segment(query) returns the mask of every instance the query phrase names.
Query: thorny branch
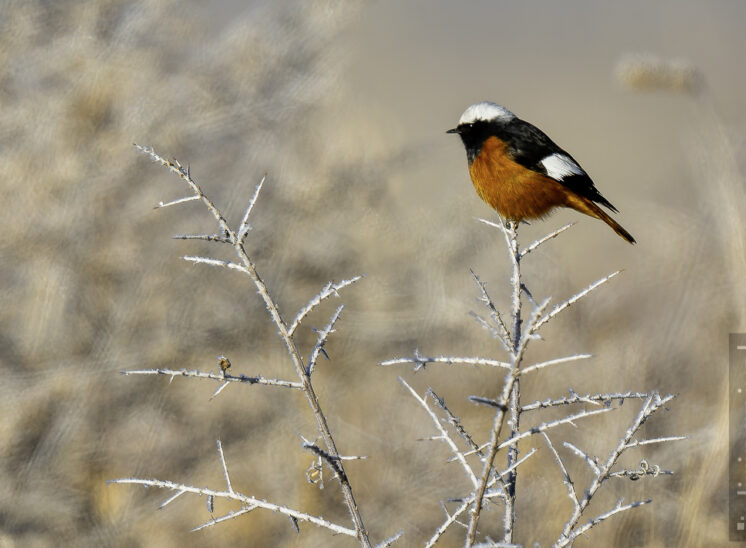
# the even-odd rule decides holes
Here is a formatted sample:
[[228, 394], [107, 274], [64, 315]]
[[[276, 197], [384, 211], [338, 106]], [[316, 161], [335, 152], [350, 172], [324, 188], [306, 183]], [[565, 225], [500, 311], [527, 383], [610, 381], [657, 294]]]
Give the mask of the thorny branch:
[[169, 376], [171, 381], [177, 376], [208, 379], [226, 383], [234, 382], [241, 383], [283, 387], [297, 389], [302, 389], [301, 383], [286, 380], [265, 378], [261, 376], [251, 377], [242, 374], [238, 375], [225, 374], [182, 369], [178, 370], [164, 368], [162, 369], [132, 370], [121, 371], [123, 375], [158, 375]]
[[[651, 501], [642, 501], [624, 506], [619, 502], [615, 508], [609, 512], [592, 520], [586, 525], [576, 528], [579, 520], [593, 497], [606, 480], [612, 475], [612, 469], [623, 452], [630, 447], [630, 442], [645, 421], [657, 411], [665, 406], [675, 396], [671, 395], [662, 397], [656, 392], [652, 392], [644, 402], [639, 413], [618, 444], [610, 453], [605, 462], [599, 464], [586, 455], [586, 462], [595, 462], [592, 466], [594, 477], [582, 498], [574, 506], [573, 514], [567, 522], [560, 536], [554, 546], [561, 547], [570, 545], [577, 536], [583, 533], [599, 522], [616, 513], [645, 504]], [[680, 436], [674, 439], [685, 439]], [[671, 439], [661, 439], [666, 442]]]
[[[402, 381], [432, 419], [440, 434], [430, 439], [442, 440], [448, 444], [453, 455], [451, 460], [458, 461], [472, 484], [477, 480], [475, 488], [469, 496], [451, 500], [459, 502], [459, 506], [452, 512], [446, 510], [446, 519], [425, 546], [432, 547], [452, 525], [458, 524], [466, 529], [466, 547], [477, 546], [478, 524], [487, 500], [498, 500], [504, 503], [503, 536], [499, 543], [486, 538], [479, 546], [514, 546], [515, 502], [517, 479], [517, 465], [526, 459], [518, 459], [518, 441], [540, 433], [559, 468], [569, 497], [573, 505], [573, 513], [555, 546], [565, 546], [598, 523], [616, 514], [651, 502], [646, 500], [624, 505], [621, 501], [612, 509], [580, 525], [579, 520], [596, 491], [607, 478], [627, 478], [656, 477], [673, 473], [641, 461], [639, 469], [612, 471], [622, 452], [633, 447], [678, 440], [683, 437], [663, 437], [646, 440], [632, 439], [642, 423], [673, 396], [662, 398], [655, 392], [618, 392], [581, 395], [570, 389], [568, 396], [520, 404], [520, 379], [524, 374], [541, 371], [554, 366], [590, 358], [590, 354], [578, 354], [525, 365], [525, 354], [531, 340], [537, 339], [540, 329], [559, 314], [620, 273], [616, 271], [596, 281], [546, 312], [550, 301], [537, 302], [521, 277], [521, 259], [571, 227], [572, 223], [559, 228], [522, 249], [518, 246], [517, 222], [495, 222], [479, 219], [483, 223], [499, 229], [504, 236], [512, 269], [510, 314], [501, 314], [482, 280], [471, 270], [480, 293], [480, 300], [489, 313], [484, 316], [471, 312], [476, 321], [501, 343], [508, 356], [505, 361], [484, 357], [467, 358], [450, 356], [424, 357], [416, 349], [412, 358], [395, 358], [385, 361], [379, 365], [414, 364], [416, 371], [432, 363], [498, 367], [506, 370], [498, 397], [469, 396], [470, 401], [488, 406], [495, 412], [489, 441], [479, 446], [461, 422], [429, 388], [428, 391], [446, 414], [446, 419], [467, 445], [469, 450], [462, 450], [423, 397]], [[560, 455], [547, 433], [549, 429], [562, 424], [573, 424], [578, 419], [610, 411], [627, 400], [644, 400], [642, 410], [617, 447], [603, 464], [568, 442], [563, 445], [585, 460], [596, 478], [580, 496]], [[528, 428], [520, 426], [521, 415], [526, 412], [575, 404], [594, 407]], [[507, 449], [507, 466], [505, 471], [496, 473], [495, 459], [501, 449]], [[466, 459], [477, 454], [482, 464], [481, 473], [476, 474]], [[523, 296], [532, 307], [526, 321]], [[503, 434], [507, 422], [509, 433]]]
[[257, 508], [261, 508], [280, 513], [302, 522], [307, 522], [328, 529], [334, 533], [357, 537], [357, 530], [337, 525], [319, 517], [314, 516], [283, 506], [272, 503], [264, 500], [234, 492], [214, 490], [207, 488], [201, 488], [169, 481], [164, 481], [156, 479], [125, 478], [110, 481], [109, 483], [120, 484], [135, 484], [177, 491], [177, 494], [190, 493], [237, 501], [242, 503], [242, 513]]
[[448, 432], [437, 416], [429, 406], [425, 398], [421, 397], [403, 378], [399, 377], [399, 381], [408, 389], [411, 394], [423, 408], [432, 420], [436, 428], [440, 432], [440, 436], [431, 439], [438, 439], [444, 441], [449, 447], [453, 453], [455, 458], [461, 465], [465, 472], [467, 477], [475, 489], [477, 486], [477, 479], [472, 469], [466, 460], [464, 453], [460, 451], [457, 445], [450, 436]]
[[[270, 382], [260, 377], [254, 377], [255, 383], [299, 388], [305, 395], [315, 419], [329, 458], [337, 462], [339, 469], [338, 477], [343, 496], [354, 525], [354, 530], [335, 525], [282, 507], [230, 492], [218, 492], [190, 487], [156, 480], [121, 480], [120, 483], [138, 483], [173, 489], [184, 492], [193, 492], [235, 499], [256, 507], [262, 507], [288, 515], [295, 520], [312, 522], [330, 529], [337, 533], [355, 536], [364, 548], [370, 548], [371, 544], [327, 421], [311, 381], [312, 368], [319, 353], [323, 352], [323, 345], [339, 315], [340, 309], [320, 337], [310, 361], [306, 365], [294, 339], [293, 334], [300, 323], [315, 306], [325, 299], [336, 294], [337, 290], [357, 281], [359, 277], [336, 284], [329, 284], [298, 313], [292, 323], [288, 324], [282, 316], [276, 303], [244, 247], [245, 238], [250, 229], [250, 215], [256, 203], [266, 177], [258, 184], [237, 230], [233, 230], [221, 212], [191, 177], [190, 169], [184, 167], [176, 161], [167, 160], [155, 152], [152, 148], [135, 145], [137, 149], [165, 167], [184, 181], [194, 195], [167, 203], [159, 203], [157, 207], [167, 207], [194, 200], [200, 200], [213, 216], [219, 227], [219, 234], [213, 236], [209, 235], [183, 236], [187, 239], [204, 239], [229, 243], [233, 248], [237, 259], [236, 263], [207, 257], [187, 256], [183, 258], [192, 262], [234, 269], [249, 276], [262, 300], [285, 345], [294, 367], [299, 382], [282, 381]], [[151, 374], [178, 375], [205, 378], [215, 378], [210, 375], [197, 372], [175, 372], [168, 370], [148, 370], [150, 371], [127, 372], [127, 374]], [[234, 378], [224, 373], [218, 378], [225, 383], [218, 391]]]

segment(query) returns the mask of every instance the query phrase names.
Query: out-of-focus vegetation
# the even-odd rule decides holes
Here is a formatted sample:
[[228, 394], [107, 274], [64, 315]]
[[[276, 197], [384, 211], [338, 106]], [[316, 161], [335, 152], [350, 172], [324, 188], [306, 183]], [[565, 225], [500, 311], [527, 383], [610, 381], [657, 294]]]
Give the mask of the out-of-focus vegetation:
[[[498, 297], [509, 272], [498, 241], [472, 217], [489, 215], [468, 183], [461, 146], [443, 134], [466, 105], [480, 99], [496, 100], [544, 129], [588, 169], [600, 189], [622, 212], [620, 220], [641, 243], [627, 247], [592, 218], [544, 249], [524, 275], [546, 293], [561, 298], [615, 267], [625, 274], [549, 330], [535, 358], [589, 350], [596, 359], [523, 386], [525, 400], [584, 391], [653, 388], [678, 393], [677, 411], [651, 427], [692, 435], [691, 441], [656, 452], [654, 461], [678, 473], [652, 484], [620, 482], [618, 496], [650, 495], [654, 504], [596, 528], [587, 546], [714, 546], [727, 540], [727, 333], [744, 329], [743, 164], [738, 154], [746, 111], [726, 87], [744, 76], [738, 48], [706, 41], [679, 52], [696, 19], [688, 7], [661, 19], [659, 28], [643, 22], [632, 40], [599, 12], [589, 24], [587, 6], [567, 5], [578, 16], [560, 33], [549, 3], [529, 17], [521, 8], [475, 5], [438, 27], [439, 15], [453, 7], [335, 2], [255, 2], [228, 16], [205, 2], [5, 1], [0, 18], [0, 185], [2, 189], [0, 347], [0, 545], [170, 546], [222, 544], [332, 546], [350, 542], [306, 526], [298, 536], [284, 518], [255, 513], [199, 533], [187, 532], [209, 517], [203, 503], [183, 499], [156, 513], [161, 494], [103, 483], [106, 479], [135, 475], [187, 480], [199, 485], [222, 481], [214, 451], [215, 438], [222, 439], [235, 488], [336, 520], [347, 519], [336, 487], [321, 490], [304, 482], [310, 456], [300, 450], [297, 435], [315, 432], [303, 402], [261, 387], [232, 386], [210, 402], [213, 387], [187, 380], [121, 378], [120, 369], [159, 366], [216, 369], [215, 356], [229, 355], [236, 373], [285, 376], [285, 358], [253, 290], [237, 275], [183, 264], [180, 255], [201, 253], [203, 245], [170, 240], [170, 234], [211, 229], [211, 221], [198, 205], [153, 212], [152, 205], [182, 195], [183, 188], [133, 151], [132, 141], [150, 144], [192, 166], [192, 173], [236, 224], [256, 182], [268, 171], [268, 183], [255, 212], [248, 246], [283, 309], [295, 310], [332, 278], [368, 276], [345, 294], [346, 310], [317, 373], [321, 399], [342, 453], [369, 456], [348, 466], [361, 509], [374, 539], [401, 528], [409, 546], [419, 542], [441, 521], [439, 501], [460, 490], [456, 477], [444, 477], [445, 449], [416, 441], [431, 428], [395, 379], [401, 373], [418, 388], [432, 384], [474, 431], [487, 432], [492, 417], [464, 399], [470, 393], [490, 397], [494, 371], [430, 369], [416, 374], [378, 368], [377, 361], [413, 351], [499, 355], [495, 343], [468, 318], [472, 266]], [[694, 59], [707, 86], [697, 95], [633, 94], [610, 79], [619, 55], [649, 48]], [[537, 476], [536, 493], [518, 507], [518, 536], [546, 542], [565, 514], [544, 504], [563, 496], [549, 455], [541, 455], [523, 471]], [[703, 33], [739, 19], [725, 3], [710, 8]], [[526, 229], [527, 238], [572, 217], [564, 212]], [[707, 79], [719, 64], [730, 66], [735, 80]], [[517, 30], [556, 29], [522, 44]], [[492, 18], [499, 27], [488, 35], [479, 22]], [[331, 302], [315, 320], [320, 328], [335, 305]], [[451, 47], [447, 56], [433, 50], [443, 41]], [[611, 432], [598, 424], [599, 445]], [[599, 48], [570, 46], [583, 40]]]

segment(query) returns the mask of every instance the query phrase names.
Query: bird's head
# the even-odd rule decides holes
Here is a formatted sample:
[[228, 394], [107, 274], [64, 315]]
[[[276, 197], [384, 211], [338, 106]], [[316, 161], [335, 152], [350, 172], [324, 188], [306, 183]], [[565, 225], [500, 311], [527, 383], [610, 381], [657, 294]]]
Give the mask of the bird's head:
[[503, 124], [509, 122], [515, 118], [514, 114], [504, 107], [495, 103], [484, 101], [469, 106], [460, 117], [457, 127], [449, 130], [445, 133], [456, 133], [463, 136], [494, 124]]
[[461, 116], [457, 127], [445, 132], [459, 134], [466, 149], [468, 161], [470, 166], [485, 140], [492, 136], [502, 133], [500, 129], [516, 118], [514, 114], [507, 109], [495, 103], [485, 101], [474, 104], [468, 107]]

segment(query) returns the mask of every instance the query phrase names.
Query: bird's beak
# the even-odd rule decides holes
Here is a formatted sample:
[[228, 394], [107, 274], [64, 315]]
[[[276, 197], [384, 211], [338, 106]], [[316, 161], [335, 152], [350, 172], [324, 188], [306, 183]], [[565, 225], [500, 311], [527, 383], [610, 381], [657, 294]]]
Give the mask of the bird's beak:
[[458, 127], [445, 131], [449, 134], [460, 133], [460, 131]]

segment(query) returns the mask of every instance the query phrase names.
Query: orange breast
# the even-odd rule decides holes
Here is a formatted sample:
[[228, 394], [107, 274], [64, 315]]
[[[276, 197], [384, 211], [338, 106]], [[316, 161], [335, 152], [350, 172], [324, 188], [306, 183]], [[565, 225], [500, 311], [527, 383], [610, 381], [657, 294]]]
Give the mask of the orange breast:
[[566, 205], [570, 192], [566, 187], [550, 178], [532, 171], [511, 160], [506, 153], [507, 145], [497, 137], [489, 137], [483, 144], [480, 152], [469, 167], [470, 176], [478, 195], [493, 208], [506, 218], [517, 220], [537, 218], [548, 214], [554, 207]]

